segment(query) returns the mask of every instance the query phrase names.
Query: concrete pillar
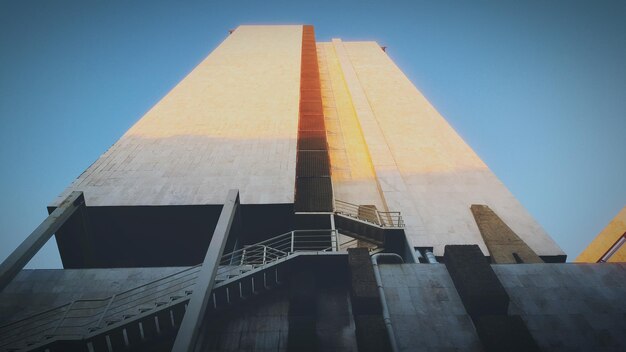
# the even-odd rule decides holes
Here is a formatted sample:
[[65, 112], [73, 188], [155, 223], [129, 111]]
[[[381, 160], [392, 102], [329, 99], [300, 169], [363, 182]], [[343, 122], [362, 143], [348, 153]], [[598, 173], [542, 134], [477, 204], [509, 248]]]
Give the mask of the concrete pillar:
[[195, 351], [199, 338], [201, 328], [205, 320], [207, 308], [215, 282], [215, 278], [220, 261], [229, 235], [235, 223], [237, 211], [239, 206], [239, 194], [238, 190], [230, 190], [223, 207], [206, 254], [197, 282], [194, 286], [194, 290], [186, 311], [175, 341], [172, 351], [177, 352], [190, 352]]
[[78, 191], [72, 191], [60, 204], [11, 254], [0, 266], [0, 292], [13, 279], [52, 236], [79, 208], [84, 207], [84, 197], [82, 192]]

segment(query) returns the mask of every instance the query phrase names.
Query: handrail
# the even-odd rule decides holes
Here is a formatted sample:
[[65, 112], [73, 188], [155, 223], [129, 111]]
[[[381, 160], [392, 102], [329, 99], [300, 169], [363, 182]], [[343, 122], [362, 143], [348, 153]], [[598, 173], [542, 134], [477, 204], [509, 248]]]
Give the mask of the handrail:
[[335, 199], [335, 213], [348, 216], [354, 218], [371, 223], [377, 226], [382, 227], [403, 228], [405, 225], [400, 211], [378, 211], [375, 206], [365, 205], [359, 205]]
[[[122, 313], [116, 311], [113, 315], [107, 314], [116, 308], [127, 306], [122, 312], [140, 305], [144, 303], [146, 298], [152, 296], [155, 300], [164, 296], [153, 294], [169, 290], [181, 283], [171, 284], [177, 280], [197, 273], [194, 269], [200, 268], [200, 264], [168, 275], [152, 281], [105, 298], [91, 299], [79, 299], [4, 325], [0, 327], [0, 335], [7, 338], [0, 342], [0, 347], [6, 346], [16, 342], [16, 336], [20, 341], [42, 335], [64, 336], [77, 334], [60, 334], [55, 332], [60, 328], [73, 328], [96, 327], [95, 322], [99, 325], [105, 318]], [[103, 302], [109, 300], [108, 304], [100, 311], [98, 307], [90, 308], [72, 308], [79, 303], [90, 302]], [[76, 318], [86, 319], [85, 323], [69, 326], [64, 324], [67, 320]], [[82, 310], [91, 311], [93, 308], [96, 312], [76, 317], [70, 317], [70, 312], [76, 312]], [[192, 283], [173, 292], [192, 286], [195, 281], [193, 277]], [[154, 290], [145, 290], [145, 288], [157, 284]], [[53, 327], [45, 328], [49, 323], [55, 323]], [[51, 335], [45, 333], [49, 330], [53, 330]], [[53, 311], [54, 315], [45, 315]], [[163, 288], [155, 289], [164, 285]], [[141, 293], [145, 294], [137, 297]], [[10, 333], [13, 337], [8, 337]]]
[[[231, 281], [237, 277], [252, 269], [262, 268], [285, 258], [297, 252], [308, 251], [324, 252], [331, 251], [338, 251], [339, 247], [337, 239], [337, 230], [327, 229], [313, 229], [311, 230], [294, 230], [257, 243], [253, 244], [223, 255], [217, 273], [218, 279]], [[233, 261], [240, 265], [232, 265]]]
[[[61, 336], [85, 336], [95, 329], [102, 327], [102, 324], [150, 302], [154, 302], [178, 292], [185, 291], [194, 285], [201, 265], [196, 265], [104, 298], [92, 299], [79, 299], [10, 323], [0, 327], [0, 336], [8, 337], [0, 342], [0, 348], [26, 340], [53, 336], [57, 338]], [[339, 244], [337, 230], [327, 229], [315, 229], [311, 230], [294, 230], [222, 255], [217, 274], [230, 280], [250, 270], [264, 268], [299, 252], [317, 252], [338, 251], [343, 244]], [[99, 307], [82, 307], [84, 302], [103, 302]], [[81, 323], [69, 325], [73, 319], [79, 319]], [[84, 329], [76, 331], [67, 331], [67, 329]]]

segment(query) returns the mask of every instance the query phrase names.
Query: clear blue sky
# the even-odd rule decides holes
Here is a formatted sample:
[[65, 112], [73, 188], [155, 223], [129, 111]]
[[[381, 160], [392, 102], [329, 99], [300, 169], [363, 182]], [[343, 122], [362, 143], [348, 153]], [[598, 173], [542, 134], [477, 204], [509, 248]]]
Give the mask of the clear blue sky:
[[[337, 36], [345, 40], [375, 40], [388, 47], [388, 53], [413, 82], [472, 147], [573, 260], [626, 203], [626, 1], [376, 1], [247, 1], [36, 1], [0, 1], [0, 260], [7, 256], [47, 215], [46, 205], [99, 156], [227, 36], [227, 31], [241, 24], [314, 24], [318, 40], [325, 41]], [[51, 243], [31, 262], [30, 267], [59, 267], [60, 263], [55, 244]]]

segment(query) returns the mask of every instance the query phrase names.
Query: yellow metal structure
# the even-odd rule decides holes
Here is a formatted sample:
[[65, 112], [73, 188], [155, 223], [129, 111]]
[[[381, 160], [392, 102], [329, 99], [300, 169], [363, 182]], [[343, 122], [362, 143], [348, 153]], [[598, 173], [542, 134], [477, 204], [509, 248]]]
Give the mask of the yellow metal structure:
[[[624, 207], [602, 231], [596, 237], [582, 253], [576, 258], [575, 262], [582, 263], [595, 263], [601, 261], [604, 256], [626, 235], [626, 207]], [[626, 244], [612, 254], [606, 261], [609, 262], [626, 262]]]

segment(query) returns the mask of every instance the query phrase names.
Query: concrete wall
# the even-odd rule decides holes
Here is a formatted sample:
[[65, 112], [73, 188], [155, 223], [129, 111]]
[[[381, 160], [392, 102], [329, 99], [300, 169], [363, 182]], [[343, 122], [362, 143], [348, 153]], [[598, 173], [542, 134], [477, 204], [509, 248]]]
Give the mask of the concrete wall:
[[402, 265], [379, 265], [381, 276], [395, 334], [400, 351], [482, 351], [482, 347], [474, 329], [472, 322], [464, 307], [445, 266], [441, 264], [406, 264]]
[[[510, 298], [508, 314], [521, 317], [539, 347], [545, 351], [623, 351], [626, 345], [626, 264], [501, 264], [491, 265]], [[380, 268], [384, 290], [396, 338], [401, 351], [481, 351], [483, 347], [445, 266], [441, 264], [381, 264]], [[7, 322], [67, 303], [75, 299], [103, 298], [179, 271], [185, 268], [138, 268], [130, 269], [24, 270], [0, 295], [0, 325]], [[285, 286], [251, 299], [218, 315], [207, 328], [207, 350], [234, 350], [285, 351], [292, 317], [289, 313], [292, 287]], [[316, 284], [313, 304], [315, 308], [315, 342], [321, 350], [356, 351], [355, 325], [348, 287], [344, 280]], [[325, 268], [320, 277], [329, 277]]]
[[229, 188], [240, 188], [242, 204], [293, 203], [299, 99], [302, 26], [241, 26], [232, 34], [159, 102], [50, 205], [57, 206], [70, 191], [79, 190], [85, 192], [86, 205], [93, 206], [222, 204]]
[[626, 347], [626, 274], [626, 264], [529, 264], [519, 265], [509, 264], [492, 266], [507, 292], [510, 298], [509, 314], [520, 315], [539, 346], [545, 351], [624, 351]]
[[[520, 315], [533, 337], [543, 351], [623, 351], [626, 347], [626, 264], [500, 264], [491, 266], [510, 298], [508, 315]], [[383, 284], [392, 322], [400, 349], [404, 351], [422, 350], [427, 351], [482, 351], [481, 344], [445, 266], [441, 264], [405, 264], [401, 265], [380, 265]]]
[[[356, 168], [352, 158], [343, 158], [330, 151], [337, 199], [363, 204], [382, 204], [386, 210], [401, 211], [407, 226], [406, 231], [412, 245], [418, 247], [434, 247], [435, 255], [442, 256], [445, 244], [478, 244], [484, 253], [489, 254], [470, 211], [471, 204], [485, 204], [492, 208], [511, 228], [523, 240], [540, 256], [563, 255], [562, 251], [490, 170], [407, 78], [375, 42], [344, 42], [336, 39], [329, 43], [321, 43], [320, 60], [326, 60], [334, 99], [325, 98], [325, 105], [336, 106], [341, 124], [341, 135], [329, 130], [329, 136], [338, 136], [343, 139], [336, 144], [345, 146], [346, 154], [369, 155], [369, 163], [362, 159]], [[358, 184], [354, 176], [346, 177], [344, 170], [350, 171], [361, 170]], [[331, 97], [330, 91], [322, 97]], [[372, 172], [366, 170], [371, 165]]]
[[[289, 289], [282, 288], [254, 298], [238, 307], [234, 307], [221, 315], [214, 316], [206, 328], [203, 351], [280, 351], [288, 351], [288, 342], [290, 322], [289, 309]], [[318, 290], [316, 297], [315, 346], [307, 346], [305, 350], [330, 351], [358, 351], [354, 334], [354, 323], [350, 310], [350, 300], [348, 292], [345, 288], [326, 289]]]
[[[51, 204], [56, 205], [72, 190], [83, 190], [88, 206], [132, 206], [222, 204], [229, 188], [240, 188], [242, 204], [285, 204], [294, 202], [295, 173], [303, 26], [241, 26], [174, 88]], [[434, 247], [435, 255], [442, 256], [445, 244], [479, 244], [484, 253], [489, 254], [469, 209], [472, 204], [487, 204], [540, 256], [563, 255], [562, 251], [480, 159], [421, 94], [375, 42], [319, 42], [318, 53], [322, 94], [335, 198], [359, 204], [375, 205], [379, 210], [402, 211], [410, 244], [417, 247]]]
[[385, 210], [386, 206], [381, 195], [367, 146], [341, 67], [335, 47], [332, 43], [318, 43], [318, 56], [323, 104], [329, 152], [331, 162], [333, 189], [335, 199], [346, 201], [356, 204], [363, 204], [374, 205], [380, 210]]

